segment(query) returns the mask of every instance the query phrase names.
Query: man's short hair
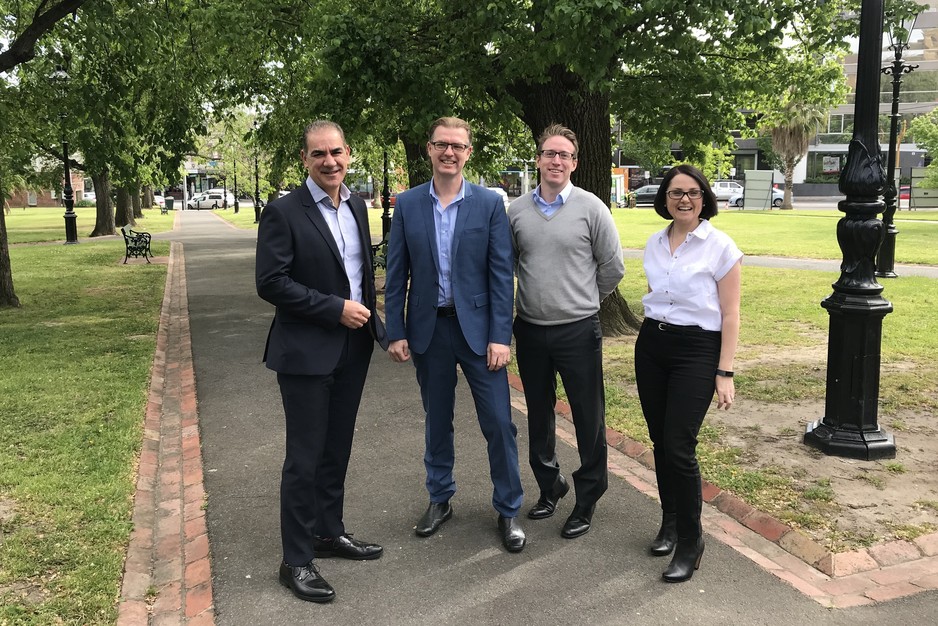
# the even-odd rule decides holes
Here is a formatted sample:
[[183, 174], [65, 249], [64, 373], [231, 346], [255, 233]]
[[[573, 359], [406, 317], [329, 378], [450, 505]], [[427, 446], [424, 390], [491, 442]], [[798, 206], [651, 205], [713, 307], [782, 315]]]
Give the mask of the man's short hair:
[[562, 137], [570, 141], [574, 147], [574, 158], [577, 158], [578, 152], [578, 142], [576, 134], [570, 129], [560, 124], [555, 123], [548, 126], [540, 135], [537, 140], [537, 148], [539, 153], [543, 145], [550, 137], [557, 136]]
[[322, 119], [311, 122], [305, 127], [301, 143], [301, 149], [305, 152], [308, 148], [307, 143], [307, 139], [310, 134], [325, 129], [329, 129], [337, 131], [341, 138], [344, 147], [346, 143], [344, 132], [340, 125], [329, 120]]
[[432, 141], [435, 131], [439, 127], [454, 128], [466, 130], [470, 146], [472, 142], [472, 133], [468, 122], [456, 117], [440, 117], [432, 123], [429, 130], [428, 141]]

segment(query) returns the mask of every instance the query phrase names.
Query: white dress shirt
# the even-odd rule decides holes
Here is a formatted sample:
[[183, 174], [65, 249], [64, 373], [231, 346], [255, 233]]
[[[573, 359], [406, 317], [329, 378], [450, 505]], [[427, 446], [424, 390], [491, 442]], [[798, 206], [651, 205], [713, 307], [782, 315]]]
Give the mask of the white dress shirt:
[[669, 226], [651, 236], [646, 243], [643, 265], [651, 291], [642, 298], [646, 317], [671, 324], [686, 326], [699, 326], [705, 330], [720, 331], [722, 327], [722, 316], [717, 288], [717, 284], [744, 255], [729, 236], [713, 227], [708, 220], [701, 220], [700, 224], [672, 254], [669, 241]]
[[348, 202], [351, 193], [343, 183], [340, 188], [340, 200], [339, 207], [335, 207], [329, 195], [316, 184], [311, 178], [307, 177], [307, 186], [330, 230], [340, 253], [350, 286], [350, 300], [363, 303], [362, 289], [365, 257], [363, 253], [359, 228]]

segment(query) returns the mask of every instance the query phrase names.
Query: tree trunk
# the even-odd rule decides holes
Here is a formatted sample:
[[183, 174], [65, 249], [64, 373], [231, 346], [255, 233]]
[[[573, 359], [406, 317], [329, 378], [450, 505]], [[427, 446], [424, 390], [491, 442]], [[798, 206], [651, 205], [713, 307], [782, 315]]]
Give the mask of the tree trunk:
[[[508, 90], [519, 102], [522, 108], [521, 119], [530, 130], [535, 139], [550, 124], [559, 123], [568, 127], [576, 133], [579, 144], [579, 163], [571, 178], [574, 184], [594, 194], [608, 205], [611, 191], [611, 133], [608, 96], [590, 91], [579, 76], [560, 66], [553, 66], [548, 73], [548, 81], [539, 84], [515, 83]], [[603, 301], [599, 312], [604, 334], [614, 336], [637, 331], [641, 322], [629, 308], [627, 303], [617, 290]]]
[[143, 218], [141, 202], [141, 192], [139, 184], [134, 183], [128, 187], [130, 195], [133, 215], [135, 219]]
[[[0, 209], [0, 308], [16, 308], [20, 307], [20, 303], [15, 293], [14, 289], [5, 220], [5, 211]], [[6, 204], [5, 193], [1, 182], [0, 184], [0, 206], [6, 209]]]
[[432, 177], [432, 169], [429, 161], [426, 155], [425, 146], [422, 142], [415, 141], [405, 138], [400, 138], [404, 146], [407, 163], [408, 181], [409, 188], [413, 188], [429, 181]]
[[793, 173], [798, 161], [794, 159], [785, 157], [784, 162], [784, 171], [785, 189], [782, 204], [780, 208], [783, 210], [789, 210], [793, 209], [792, 189], [793, 181]]
[[100, 172], [91, 174], [96, 196], [96, 222], [93, 232], [88, 236], [93, 237], [111, 235], [116, 234], [114, 211], [111, 200], [111, 184], [108, 171], [105, 170]]
[[117, 191], [117, 196], [115, 222], [117, 227], [130, 226], [136, 226], [136, 222], [134, 216], [130, 192], [126, 186], [120, 186]]

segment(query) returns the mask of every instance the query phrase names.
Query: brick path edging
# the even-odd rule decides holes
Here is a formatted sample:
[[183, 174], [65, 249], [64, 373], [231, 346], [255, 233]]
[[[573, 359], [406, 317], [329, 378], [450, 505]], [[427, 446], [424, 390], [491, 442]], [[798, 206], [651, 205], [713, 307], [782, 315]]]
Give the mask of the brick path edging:
[[[828, 607], [844, 608], [899, 598], [928, 590], [938, 589], [938, 532], [921, 536], [912, 541], [892, 541], [849, 552], [834, 553], [804, 533], [749, 505], [736, 496], [704, 480], [702, 498], [720, 513], [703, 512], [705, 525], [711, 534], [811, 598]], [[607, 444], [636, 463], [631, 467], [621, 467], [610, 461], [610, 470], [652, 499], [658, 499], [652, 450], [611, 428], [606, 429]], [[559, 400], [556, 407], [556, 413], [572, 424], [572, 413], [568, 404]], [[520, 377], [509, 373], [509, 382], [512, 388], [523, 393]], [[558, 429], [558, 434], [575, 447], [575, 439]], [[522, 398], [514, 405], [523, 412], [525, 408]]]
[[118, 610], [117, 626], [163, 625], [215, 626], [208, 538], [205, 518], [202, 464], [189, 322], [185, 264], [182, 243], [172, 242], [147, 403], [134, 503], [133, 528], [126, 558]]

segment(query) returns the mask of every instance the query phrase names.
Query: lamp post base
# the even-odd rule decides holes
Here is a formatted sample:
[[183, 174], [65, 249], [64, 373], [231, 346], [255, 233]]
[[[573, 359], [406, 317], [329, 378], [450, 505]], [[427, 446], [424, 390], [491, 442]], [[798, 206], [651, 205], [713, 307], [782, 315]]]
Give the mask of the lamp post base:
[[872, 460], [896, 458], [896, 448], [893, 435], [887, 433], [881, 429], [870, 431], [863, 431], [848, 427], [837, 427], [826, 425], [823, 418], [807, 425], [803, 440], [805, 444], [820, 450], [825, 454], [861, 460]]
[[65, 223], [66, 239], [65, 244], [78, 244], [77, 225], [77, 214], [73, 212], [66, 212], [64, 215]]

